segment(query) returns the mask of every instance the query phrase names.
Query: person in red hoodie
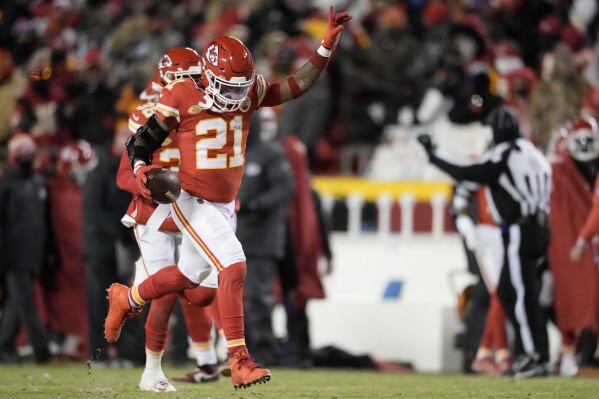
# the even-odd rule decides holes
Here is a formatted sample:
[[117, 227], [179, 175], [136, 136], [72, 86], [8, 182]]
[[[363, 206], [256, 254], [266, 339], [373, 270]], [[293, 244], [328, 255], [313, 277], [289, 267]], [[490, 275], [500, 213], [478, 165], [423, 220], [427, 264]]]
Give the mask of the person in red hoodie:
[[[214, 317], [218, 328], [220, 324], [217, 304], [211, 305], [216, 295], [217, 275], [214, 271], [198, 288], [169, 294], [152, 302], [145, 327], [146, 333], [146, 365], [138, 387], [143, 391], [162, 392], [169, 392], [177, 390], [167, 381], [161, 366], [161, 361], [166, 344], [169, 327], [169, 319], [178, 294], [182, 305], [184, 316], [193, 344], [197, 362], [197, 368], [185, 376], [174, 380], [182, 382], [203, 382], [216, 381], [219, 377], [218, 361], [211, 336], [212, 321]], [[123, 153], [117, 176], [117, 183], [120, 188], [133, 194], [132, 201], [122, 221], [125, 225], [134, 228], [141, 254], [141, 258], [136, 262], [135, 284], [138, 284], [164, 267], [178, 262], [179, 249], [181, 242], [180, 231], [170, 217], [166, 218], [158, 230], [147, 226], [148, 221], [159, 205], [141, 196], [133, 174], [126, 149]], [[154, 113], [157, 99], [163, 87], [178, 79], [199, 73], [199, 56], [193, 49], [180, 47], [168, 50], [159, 62], [157, 75], [149, 81], [141, 97], [149, 101], [137, 107], [130, 115], [129, 127], [133, 135]], [[159, 149], [155, 151], [152, 158], [153, 164], [166, 169], [178, 170], [180, 159], [177, 135], [171, 134]], [[211, 312], [206, 308], [210, 305]]]
[[86, 313], [85, 298], [85, 266], [83, 258], [82, 207], [82, 187], [87, 174], [98, 165], [98, 159], [92, 146], [85, 139], [66, 144], [59, 151], [55, 175], [47, 178], [48, 197], [51, 227], [58, 256], [60, 267], [45, 274], [42, 282], [50, 329], [65, 335], [61, 353], [70, 357], [85, 359], [88, 352], [88, 327], [85, 318], [81, 318], [80, 314]]
[[312, 367], [312, 360], [310, 356], [309, 322], [306, 311], [307, 304], [310, 299], [321, 299], [325, 297], [325, 293], [319, 269], [319, 259], [326, 259], [326, 275], [332, 271], [332, 253], [328, 237], [329, 230], [323, 218], [318, 194], [310, 187], [310, 172], [308, 164], [308, 154], [306, 146], [294, 135], [285, 138], [282, 142], [293, 171], [296, 189], [294, 197], [288, 206], [288, 240], [285, 258], [281, 263], [281, 282], [287, 313], [288, 347], [289, 356], [288, 365], [294, 367], [303, 368]]
[[599, 128], [595, 119], [577, 117], [567, 121], [556, 131], [551, 159], [553, 184], [549, 222], [559, 230], [559, 234], [553, 234], [549, 243], [548, 259], [554, 282], [554, 298], [553, 303], [557, 325], [562, 335], [560, 370], [561, 376], [572, 376], [578, 372], [577, 345], [581, 332], [586, 329], [593, 330], [599, 326], [599, 275], [591, 251], [585, 251], [588, 242], [598, 230], [599, 214], [597, 204], [599, 197], [596, 177], [599, 158]]

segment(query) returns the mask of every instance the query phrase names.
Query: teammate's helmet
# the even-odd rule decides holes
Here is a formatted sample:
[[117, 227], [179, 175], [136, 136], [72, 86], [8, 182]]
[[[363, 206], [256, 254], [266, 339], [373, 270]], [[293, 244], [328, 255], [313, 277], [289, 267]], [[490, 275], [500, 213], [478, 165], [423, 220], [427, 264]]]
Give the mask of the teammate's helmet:
[[591, 117], [586, 117], [584, 118], [575, 118], [568, 121], [564, 124], [567, 134], [566, 144], [571, 157], [576, 160], [582, 162], [586, 162], [591, 161], [599, 157], [599, 128], [596, 120]]
[[161, 83], [161, 78], [159, 74], [160, 73], [156, 73], [147, 83], [144, 91], [140, 94], [139, 98], [147, 102], [153, 102], [153, 103], [157, 102], [163, 87]]
[[168, 84], [174, 80], [184, 77], [198, 78], [201, 73], [200, 61], [200, 57], [196, 51], [187, 47], [179, 47], [168, 50], [162, 57], [158, 65], [158, 72], [163, 84]]
[[517, 139], [517, 138], [521, 137], [518, 119], [516, 112], [512, 108], [505, 106], [499, 106], [490, 113], [485, 123], [491, 127], [493, 136], [493, 144], [497, 144]]
[[248, 95], [255, 79], [255, 73], [251, 53], [243, 43], [237, 39], [227, 36], [223, 36], [215, 39], [208, 44], [202, 57], [202, 83], [207, 94], [213, 101], [213, 108], [218, 112], [231, 112], [240, 109], [244, 111], [250, 107]]
[[87, 174], [97, 166], [98, 160], [94, 150], [90, 143], [84, 140], [78, 140], [78, 141], [67, 144], [61, 148], [57, 162], [57, 168], [59, 172], [69, 174], [81, 187], [87, 175]]

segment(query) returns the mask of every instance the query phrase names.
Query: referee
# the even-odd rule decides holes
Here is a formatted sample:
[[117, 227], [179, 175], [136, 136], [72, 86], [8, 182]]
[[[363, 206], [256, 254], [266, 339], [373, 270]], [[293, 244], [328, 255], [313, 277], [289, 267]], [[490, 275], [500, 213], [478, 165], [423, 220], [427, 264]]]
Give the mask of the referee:
[[528, 140], [521, 137], [516, 115], [510, 108], [502, 106], [492, 111], [487, 120], [493, 131], [493, 144], [478, 162], [470, 163], [458, 163], [448, 160], [435, 151], [430, 136], [422, 135], [417, 138], [428, 154], [430, 162], [458, 181], [470, 181], [484, 184], [486, 200], [495, 223], [502, 228], [505, 253], [503, 267], [497, 289], [498, 296], [514, 327], [515, 337], [514, 354], [518, 357], [510, 369], [510, 374], [518, 378], [544, 376], [548, 374], [547, 364], [549, 359], [546, 322], [538, 300], [539, 285], [537, 267], [546, 255], [549, 238], [549, 229], [546, 223], [546, 217], [549, 211], [551, 184], [551, 167], [541, 152]]

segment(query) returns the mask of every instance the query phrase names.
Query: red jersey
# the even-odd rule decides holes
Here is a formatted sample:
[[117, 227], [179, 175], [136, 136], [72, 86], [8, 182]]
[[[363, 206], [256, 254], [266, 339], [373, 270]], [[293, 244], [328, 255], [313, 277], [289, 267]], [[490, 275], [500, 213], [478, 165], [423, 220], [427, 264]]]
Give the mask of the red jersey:
[[278, 94], [261, 75], [257, 75], [253, 86], [249, 93], [250, 107], [246, 112], [239, 111], [227, 113], [218, 113], [201, 106], [207, 103], [207, 95], [190, 79], [181, 79], [173, 81], [163, 89], [156, 107], [156, 116], [162, 120], [173, 118], [177, 120], [178, 124], [176, 131], [181, 157], [178, 173], [182, 189], [195, 196], [217, 203], [227, 203], [235, 200], [244, 171], [245, 149], [250, 120], [254, 111], [261, 106], [274, 106], [280, 103]]
[[[117, 175], [117, 184], [120, 188], [133, 194], [133, 197], [126, 214], [138, 224], [146, 224], [149, 218], [156, 208], [158, 204], [143, 198], [138, 191], [133, 172], [126, 149], [122, 155], [121, 161]], [[163, 143], [162, 147], [152, 154], [152, 164], [177, 171], [179, 163], [179, 149], [174, 130]], [[135, 133], [139, 127], [143, 126], [153, 114], [155, 110], [155, 103], [148, 103], [138, 106], [131, 114], [129, 120], [129, 127], [132, 133]], [[167, 218], [160, 229], [164, 230], [177, 232], [179, 231], [171, 218]]]

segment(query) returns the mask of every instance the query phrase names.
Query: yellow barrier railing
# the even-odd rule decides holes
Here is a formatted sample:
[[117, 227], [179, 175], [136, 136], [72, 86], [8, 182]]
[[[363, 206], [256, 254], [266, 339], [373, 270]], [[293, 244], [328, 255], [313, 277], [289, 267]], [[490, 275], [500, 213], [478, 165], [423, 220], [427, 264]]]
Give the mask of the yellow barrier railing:
[[364, 200], [374, 203], [381, 194], [388, 194], [395, 198], [399, 198], [406, 193], [410, 193], [415, 197], [416, 201], [423, 202], [429, 202], [434, 194], [444, 194], [446, 198], [451, 198], [452, 184], [445, 182], [379, 182], [357, 177], [333, 177], [317, 176], [312, 179], [313, 184], [318, 193], [331, 195], [337, 199], [344, 198], [351, 194], [359, 193], [363, 196]]

